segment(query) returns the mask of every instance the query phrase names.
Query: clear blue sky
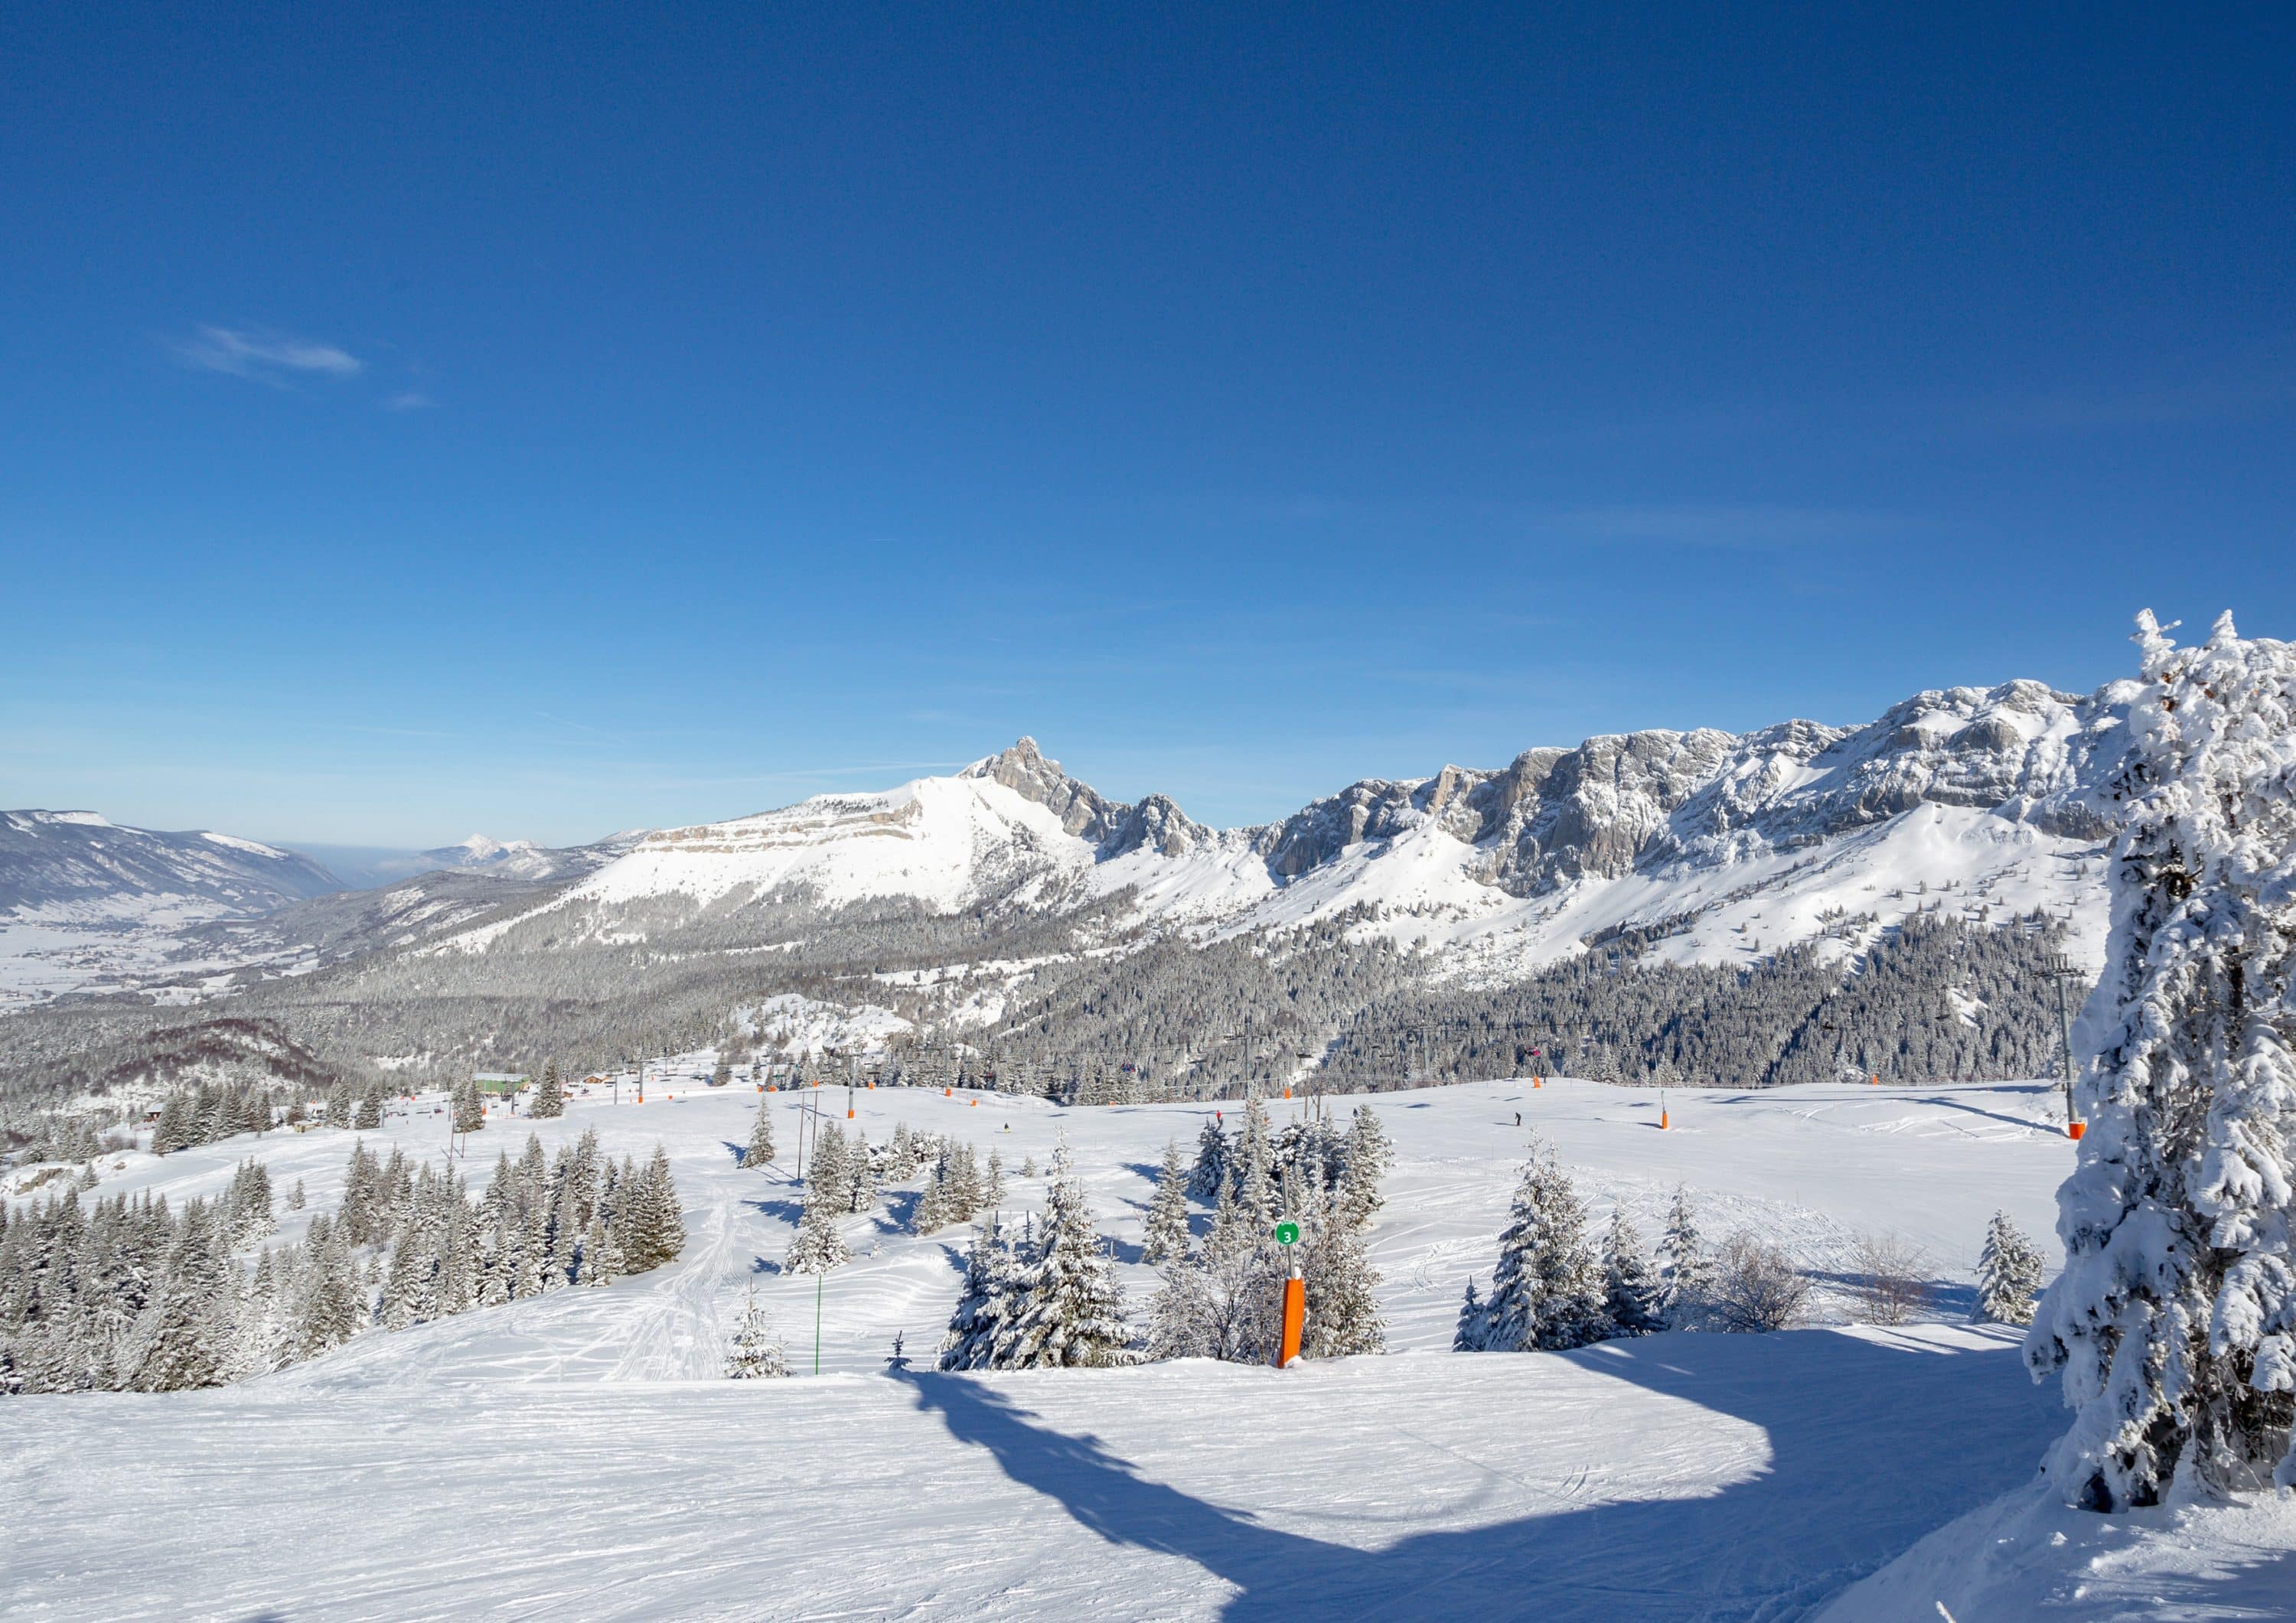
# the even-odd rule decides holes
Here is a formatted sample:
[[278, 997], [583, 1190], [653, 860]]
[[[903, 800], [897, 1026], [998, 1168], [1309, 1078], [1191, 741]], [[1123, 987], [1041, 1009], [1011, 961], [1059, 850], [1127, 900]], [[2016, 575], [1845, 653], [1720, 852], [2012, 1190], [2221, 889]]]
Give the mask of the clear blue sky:
[[980, 7], [17, 7], [0, 53], [0, 804], [95, 807], [122, 820], [300, 840], [429, 844], [475, 830], [558, 840], [755, 810], [830, 788], [882, 785], [991, 751], [1024, 730], [1109, 793], [1166, 790], [1210, 821], [1262, 819], [1358, 776], [1414, 775], [1632, 726], [1861, 720], [1918, 688], [2032, 676], [2080, 689], [2129, 670], [2135, 609], [2296, 636], [2296, 123], [2289, 8], [1732, 8]]

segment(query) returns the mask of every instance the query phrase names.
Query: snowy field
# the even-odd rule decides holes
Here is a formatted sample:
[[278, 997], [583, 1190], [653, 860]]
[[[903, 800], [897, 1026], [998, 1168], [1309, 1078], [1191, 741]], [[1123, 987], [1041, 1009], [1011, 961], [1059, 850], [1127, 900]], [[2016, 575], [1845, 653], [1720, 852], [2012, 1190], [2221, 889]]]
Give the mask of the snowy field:
[[[1398, 1153], [1371, 1240], [1394, 1355], [1284, 1372], [1191, 1362], [1128, 1370], [950, 1376], [885, 1368], [896, 1332], [926, 1371], [958, 1289], [962, 1229], [919, 1238], [903, 1229], [914, 1182], [845, 1228], [857, 1257], [822, 1284], [777, 1273], [796, 1216], [796, 1098], [726, 1089], [615, 1104], [595, 1095], [532, 1127], [553, 1147], [594, 1126], [613, 1154], [667, 1146], [687, 1214], [685, 1255], [658, 1272], [375, 1335], [275, 1376], [208, 1393], [20, 1398], [0, 1406], [9, 1490], [0, 1554], [0, 1615], [12, 1617], [1251, 1617], [1308, 1608], [1327, 1615], [1787, 1619], [1833, 1603], [1833, 1617], [1991, 1619], [2285, 1615], [2220, 1608], [2296, 1581], [2296, 1567], [2257, 1565], [2296, 1543], [2279, 1507], [2087, 1519], [2032, 1500], [2026, 1484], [2063, 1413], [2025, 1377], [2009, 1335], [1961, 1327], [1985, 1221], [1997, 1207], [2042, 1239], [2071, 1152], [2042, 1085], [1677, 1091], [1658, 1094], [1584, 1083], [1514, 1081], [1374, 1096]], [[1552, 1140], [1597, 1215], [1622, 1201], [1652, 1241], [1675, 1184], [1689, 1185], [1709, 1240], [1747, 1227], [1790, 1245], [1820, 1277], [1846, 1271], [1853, 1235], [1889, 1230], [1930, 1253], [1941, 1322], [1895, 1331], [1833, 1326], [1766, 1337], [1673, 1334], [1562, 1354], [1453, 1356], [1445, 1350], [1466, 1276], [1487, 1277], [1529, 1129]], [[1002, 1152], [1011, 1215], [1039, 1204], [1044, 1185], [1017, 1174], [1065, 1133], [1104, 1228], [1128, 1265], [1166, 1138], [1191, 1151], [1210, 1104], [1061, 1111], [1035, 1100], [862, 1089], [853, 1123], [882, 1143], [897, 1119]], [[214, 1193], [250, 1151], [322, 1210], [338, 1199], [350, 1135], [321, 1130], [106, 1161], [100, 1192]], [[752, 1283], [809, 1373], [819, 1308], [821, 1378], [735, 1384], [718, 1378], [726, 1334]], [[428, 1100], [373, 1135], [436, 1159], [448, 1137]], [[758, 1107], [775, 1112], [781, 1168], [742, 1170], [736, 1153]], [[473, 1182], [530, 1127], [496, 1115], [471, 1142]], [[1153, 1274], [1128, 1265], [1127, 1288], [1143, 1303]], [[842, 1118], [845, 1090], [808, 1095]]]

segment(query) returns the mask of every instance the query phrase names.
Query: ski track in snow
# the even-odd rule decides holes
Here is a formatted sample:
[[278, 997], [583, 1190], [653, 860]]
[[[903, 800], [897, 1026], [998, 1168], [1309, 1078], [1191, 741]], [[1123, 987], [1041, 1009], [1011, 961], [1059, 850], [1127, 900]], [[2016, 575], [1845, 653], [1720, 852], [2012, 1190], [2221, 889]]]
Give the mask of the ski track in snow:
[[[1710, 1240], [1742, 1226], [1789, 1245], [1823, 1276], [1861, 1231], [1892, 1229], [1928, 1249], [1949, 1307], [1964, 1300], [1985, 1219], [2001, 1207], [2051, 1252], [2052, 1190], [2070, 1161], [2046, 1086], [1669, 1091], [1669, 1132], [1647, 1091], [1505, 1081], [1332, 1102], [1377, 1109], [1398, 1152], [1370, 1242], [1394, 1355], [1283, 1372], [1188, 1362], [1111, 1372], [886, 1375], [893, 1333], [927, 1367], [957, 1291], [964, 1229], [915, 1237], [877, 1212], [845, 1222], [855, 1259], [821, 1282], [779, 1273], [799, 1191], [787, 1165], [744, 1170], [734, 1153], [761, 1106], [793, 1151], [797, 1102], [786, 1094], [687, 1091], [640, 1106], [578, 1096], [558, 1121], [491, 1120], [461, 1169], [475, 1184], [532, 1129], [551, 1151], [594, 1126], [612, 1156], [668, 1151], [689, 1234], [678, 1262], [600, 1290], [578, 1287], [354, 1343], [282, 1374], [211, 1393], [22, 1398], [0, 1404], [0, 1462], [12, 1486], [0, 1553], [0, 1617], [909, 1618], [1417, 1616], [1782, 1619], [1803, 1617], [1933, 1530], [2024, 1483], [2063, 1413], [2024, 1376], [2011, 1333], [1946, 1325], [1739, 1337], [1675, 1334], [1558, 1356], [1445, 1353], [1466, 1276], [1485, 1279], [1531, 1131], [1555, 1145], [1600, 1225], [1619, 1201], [1653, 1243], [1676, 1185], [1687, 1185]], [[1064, 1134], [1119, 1258], [1136, 1255], [1150, 1176], [1169, 1135], [1191, 1151], [1209, 1103], [1061, 1111], [1035, 1100], [863, 1089], [855, 1123], [881, 1143], [898, 1119], [1004, 1152], [1009, 1217], [1041, 1205], [1044, 1182], [1017, 1175]], [[100, 1193], [214, 1193], [250, 1152], [322, 1210], [337, 1203], [351, 1135], [324, 1131], [105, 1160]], [[714, 1378], [742, 1295], [753, 1284], [788, 1339], [791, 1367], [810, 1371], [818, 1299], [823, 1377], [737, 1385]], [[426, 1102], [368, 1135], [436, 1160], [446, 1133]], [[1152, 1269], [1119, 1266], [1136, 1307], [1156, 1283]]]

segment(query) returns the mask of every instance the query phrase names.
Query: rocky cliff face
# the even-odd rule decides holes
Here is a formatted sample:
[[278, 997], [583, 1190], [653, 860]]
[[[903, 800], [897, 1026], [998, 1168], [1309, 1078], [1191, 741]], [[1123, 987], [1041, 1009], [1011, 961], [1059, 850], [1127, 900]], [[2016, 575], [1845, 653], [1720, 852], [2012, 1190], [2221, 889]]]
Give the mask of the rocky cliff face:
[[1482, 877], [1511, 896], [1538, 896], [1579, 877], [1609, 878], [1677, 862], [1722, 861], [1761, 848], [1791, 848], [1882, 823], [1923, 804], [1982, 809], [2065, 838], [2103, 838], [2108, 816], [2091, 792], [2113, 750], [2128, 695], [2118, 686], [2079, 697], [2021, 680], [1990, 689], [1961, 688], [1921, 693], [1863, 727], [1833, 727], [1799, 719], [1746, 734], [1655, 730], [1591, 738], [1570, 749], [1530, 749], [1500, 771], [1447, 766], [1425, 780], [1359, 782], [1275, 824], [1220, 833], [1192, 821], [1168, 798], [1152, 795], [1136, 807], [1112, 802], [1064, 774], [1029, 738], [971, 768], [1046, 806], [1107, 858], [1146, 847], [1168, 857], [1234, 840], [1262, 857], [1279, 885], [1333, 862], [1349, 847], [1390, 839], [1429, 823], [1484, 854]]

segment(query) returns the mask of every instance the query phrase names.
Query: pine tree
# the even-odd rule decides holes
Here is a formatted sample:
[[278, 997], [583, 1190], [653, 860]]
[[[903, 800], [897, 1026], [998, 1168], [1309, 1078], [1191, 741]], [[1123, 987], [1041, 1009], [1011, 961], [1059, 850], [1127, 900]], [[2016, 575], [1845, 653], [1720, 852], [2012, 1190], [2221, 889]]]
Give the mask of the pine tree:
[[1272, 1153], [1267, 1114], [1258, 1099], [1247, 1102], [1234, 1178], [1238, 1202], [1262, 1228], [1272, 1225], [1278, 1215]]
[[665, 1150], [658, 1143], [645, 1168], [636, 1176], [636, 1187], [624, 1198], [627, 1214], [616, 1214], [630, 1273], [642, 1273], [675, 1259], [682, 1250], [685, 1237], [678, 1201]]
[[822, 1123], [805, 1168], [806, 1202], [809, 1209], [819, 1199], [833, 1200], [841, 1209], [849, 1202], [851, 1178], [842, 1130], [835, 1122]]
[[1154, 1195], [1146, 1217], [1141, 1262], [1155, 1265], [1185, 1258], [1190, 1241], [1186, 1177], [1176, 1136], [1168, 1140]]
[[985, 1171], [979, 1191], [978, 1204], [980, 1208], [995, 1209], [1001, 1204], [1004, 1197], [1003, 1165], [999, 1152], [993, 1146], [988, 1157]]
[[847, 1158], [848, 1170], [847, 1211], [857, 1215], [868, 1212], [873, 1208], [878, 1193], [878, 1184], [871, 1150], [865, 1135], [857, 1130], [855, 1143]]
[[529, 1115], [540, 1119], [560, 1118], [564, 1114], [565, 1102], [562, 1085], [556, 1061], [546, 1061], [529, 1108]]
[[1474, 1279], [1470, 1275], [1456, 1324], [1453, 1350], [1464, 1352], [1485, 1350], [1490, 1339], [1489, 1316], [1487, 1305], [1479, 1295]]
[[850, 1252], [837, 1226], [837, 1214], [824, 1204], [809, 1202], [806, 1205], [791, 1243], [782, 1265], [784, 1274], [824, 1274], [850, 1260]]
[[995, 1365], [1003, 1368], [1103, 1366], [1130, 1362], [1130, 1334], [1112, 1262], [1092, 1221], [1083, 1184], [1071, 1175], [1064, 1143], [1054, 1157], [1044, 1224], [1033, 1249], [1013, 1280], [1006, 1330], [998, 1338]]
[[2054, 1483], [2070, 1502], [2100, 1511], [2154, 1504], [2179, 1470], [2210, 1492], [2296, 1483], [2296, 1273], [2288, 1258], [2296, 1214], [2296, 1056], [2290, 1053], [2292, 946], [2296, 921], [2296, 644], [2239, 638], [2226, 614], [2202, 648], [2177, 650], [2148, 612], [2138, 621], [2144, 676], [2125, 723], [2129, 743], [2110, 784], [2128, 818], [2113, 867], [2106, 975], [2082, 1019], [2088, 1057], [2078, 1092], [2088, 1124], [2075, 1171], [2059, 1190], [2059, 1231], [2067, 1259], [2027, 1335], [2027, 1359], [2037, 1377], [2057, 1372], [2076, 1422], [2048, 1459]]
[[1660, 1313], [1667, 1327], [1677, 1329], [1694, 1328], [1702, 1312], [1710, 1270], [1685, 1185], [1678, 1185], [1670, 1210], [1660, 1249]]
[[1642, 1241], [1621, 1207], [1614, 1207], [1604, 1245], [1603, 1264], [1605, 1311], [1616, 1335], [1636, 1336], [1652, 1333], [1665, 1328], [1660, 1289], [1652, 1277], [1643, 1250]]
[[954, 1222], [947, 1192], [947, 1156], [945, 1152], [927, 1173], [925, 1186], [911, 1212], [910, 1223], [913, 1232], [921, 1234], [932, 1234]]
[[1603, 1339], [1609, 1327], [1603, 1306], [1600, 1270], [1585, 1236], [1585, 1206], [1548, 1150], [1535, 1143], [1531, 1160], [1526, 1165], [1512, 1208], [1510, 1226], [1501, 1235], [1499, 1261], [1472, 1350], [1569, 1349]]
[[1369, 1355], [1384, 1352], [1384, 1321], [1374, 1294], [1381, 1277], [1370, 1263], [1361, 1227], [1344, 1214], [1335, 1194], [1324, 1201], [1305, 1229], [1300, 1244], [1305, 1308], [1301, 1343], [1302, 1356], [1321, 1358]]
[[371, 1083], [359, 1095], [354, 1112], [352, 1126], [357, 1130], [379, 1130], [382, 1125], [383, 1096], [380, 1084]]
[[1367, 1105], [1357, 1107], [1340, 1153], [1339, 1196], [1341, 1215], [1349, 1225], [1359, 1227], [1368, 1224], [1382, 1202], [1379, 1186], [1392, 1165], [1393, 1151], [1374, 1111]]
[[938, 1367], [946, 1372], [994, 1367], [995, 1350], [1004, 1330], [1019, 1264], [1012, 1247], [993, 1224], [977, 1226], [968, 1253], [964, 1283], [939, 1350]]
[[744, 1169], [764, 1169], [774, 1160], [775, 1152], [769, 1106], [761, 1099], [757, 1105], [750, 1135], [744, 1151], [742, 1164]]
[[1220, 1119], [1217, 1115], [1206, 1121], [1200, 1135], [1197, 1156], [1189, 1184], [1190, 1194], [1209, 1201], [1216, 1200], [1220, 1191], [1228, 1182], [1228, 1142]]
[[1977, 1269], [1978, 1296], [1973, 1319], [2019, 1326], [2030, 1325], [2045, 1266], [2040, 1252], [2003, 1212], [1997, 1211], [1989, 1225]]
[[483, 1104], [475, 1079], [466, 1078], [456, 1083], [450, 1095], [450, 1109], [453, 1129], [459, 1133], [469, 1133], [482, 1129], [485, 1124]]
[[725, 1373], [732, 1380], [789, 1377], [784, 1342], [773, 1327], [752, 1286], [746, 1294], [744, 1307], [731, 1340]]

